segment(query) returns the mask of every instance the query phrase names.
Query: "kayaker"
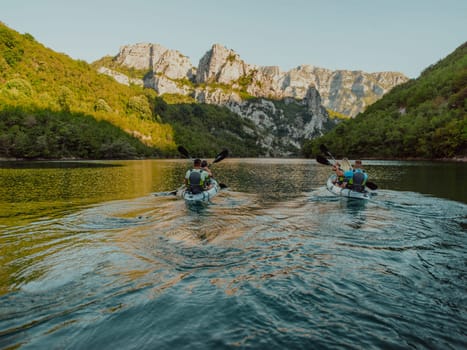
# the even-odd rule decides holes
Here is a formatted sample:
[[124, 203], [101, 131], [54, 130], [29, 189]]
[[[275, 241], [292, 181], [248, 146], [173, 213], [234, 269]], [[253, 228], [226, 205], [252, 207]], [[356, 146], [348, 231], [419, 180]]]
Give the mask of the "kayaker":
[[210, 170], [208, 166], [208, 162], [206, 160], [202, 160], [201, 163], [201, 168], [202, 170], [207, 172], [210, 177], [213, 177], [212, 171]]
[[201, 168], [201, 160], [197, 158], [194, 160], [194, 164], [193, 169], [187, 171], [184, 180], [186, 185], [192, 194], [197, 194], [201, 192], [206, 189], [206, 184], [209, 174]]
[[212, 172], [209, 168], [208, 166], [208, 162], [206, 160], [202, 160], [201, 163], [201, 169], [206, 172], [209, 176], [206, 180], [206, 185], [209, 189], [211, 185], [211, 181], [210, 180], [213, 176]]
[[334, 183], [335, 184], [341, 187], [344, 181], [344, 173], [342, 169], [340, 167], [340, 163], [336, 161], [336, 162], [332, 167], [336, 174], [336, 179]]
[[363, 168], [361, 160], [356, 160], [353, 167], [353, 171], [351, 169], [352, 175], [349, 179], [347, 187], [352, 189], [353, 191], [362, 192], [364, 191], [365, 187], [365, 185], [368, 179], [368, 175]]

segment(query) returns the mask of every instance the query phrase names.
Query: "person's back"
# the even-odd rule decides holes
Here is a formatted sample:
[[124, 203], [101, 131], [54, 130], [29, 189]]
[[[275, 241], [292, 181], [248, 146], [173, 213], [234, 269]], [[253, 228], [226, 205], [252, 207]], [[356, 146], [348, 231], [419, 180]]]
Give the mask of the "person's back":
[[194, 159], [194, 168], [186, 172], [185, 179], [185, 183], [188, 187], [191, 193], [196, 194], [201, 193], [205, 188], [206, 181], [208, 177], [207, 172], [201, 169], [201, 159]]
[[368, 176], [364, 170], [363, 169], [361, 160], [356, 160], [354, 166], [353, 175], [351, 180], [349, 183], [351, 186], [352, 190], [360, 192], [364, 192], [366, 181], [367, 183]]

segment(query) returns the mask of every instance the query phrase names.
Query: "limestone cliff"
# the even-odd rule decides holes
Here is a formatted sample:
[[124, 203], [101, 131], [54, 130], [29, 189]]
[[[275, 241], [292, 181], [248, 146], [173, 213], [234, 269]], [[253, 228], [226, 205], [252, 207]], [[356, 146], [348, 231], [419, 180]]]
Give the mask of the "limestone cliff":
[[[373, 103], [394, 87], [408, 80], [403, 74], [395, 72], [386, 72], [368, 73], [361, 71], [338, 70], [334, 71], [309, 65], [302, 65], [286, 72], [281, 71], [279, 67], [264, 67], [252, 65], [244, 62], [236, 52], [216, 43], [200, 60], [197, 67], [193, 66], [188, 57], [175, 50], [169, 50], [157, 44], [139, 44], [123, 46], [113, 60], [122, 66], [149, 71], [144, 80], [144, 86], [153, 88], [161, 94], [168, 93], [175, 93], [191, 95], [195, 92], [192, 83], [205, 86], [216, 83], [223, 84], [257, 97], [277, 99], [288, 97], [303, 99], [308, 91], [309, 86], [314, 86], [321, 96], [323, 105], [327, 108], [352, 117], [365, 109], [368, 105]], [[204, 102], [215, 103], [219, 100], [219, 95], [212, 101], [205, 97], [211, 94], [198, 92], [196, 96], [202, 96]]]
[[334, 71], [309, 65], [303, 65], [286, 72], [275, 66], [263, 67], [249, 64], [243, 61], [236, 52], [216, 43], [200, 60], [198, 66], [194, 67], [186, 56], [177, 51], [167, 49], [157, 44], [124, 45], [113, 59], [113, 66], [138, 69], [147, 72], [140, 81], [125, 79], [122, 74], [104, 67], [99, 71], [113, 76], [118, 81], [124, 83], [139, 83], [154, 89], [160, 94], [180, 94], [190, 96], [200, 103], [223, 105], [245, 118], [252, 119], [263, 133], [262, 146], [273, 156], [283, 156], [297, 154], [302, 142], [306, 139], [318, 136], [329, 130], [337, 123], [330, 118], [325, 108], [353, 117], [377, 100], [395, 86], [408, 80], [400, 73], [388, 72], [370, 73], [342, 70]]

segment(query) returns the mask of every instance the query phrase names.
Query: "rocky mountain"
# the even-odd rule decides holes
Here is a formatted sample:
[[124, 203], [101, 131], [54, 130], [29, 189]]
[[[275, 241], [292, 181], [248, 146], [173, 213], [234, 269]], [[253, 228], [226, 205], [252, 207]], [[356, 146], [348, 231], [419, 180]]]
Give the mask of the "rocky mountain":
[[[359, 71], [333, 71], [308, 65], [300, 66], [285, 73], [275, 66], [263, 67], [245, 63], [236, 52], [216, 43], [200, 60], [197, 68], [192, 65], [188, 57], [175, 50], [167, 49], [157, 44], [143, 43], [123, 46], [115, 57], [102, 59], [94, 63], [99, 72], [112, 76], [118, 81], [127, 84], [135, 84], [154, 89], [159, 95], [170, 94], [189, 96], [197, 102], [224, 106], [245, 119], [253, 121], [262, 135], [260, 145], [269, 156], [291, 156], [299, 154], [303, 141], [322, 135], [330, 130], [337, 124], [338, 120], [330, 118], [327, 109], [349, 116], [354, 116], [395, 86], [406, 81], [406, 77], [399, 73], [384, 72], [380, 73], [367, 73]], [[139, 72], [139, 78], [124, 76], [135, 71]]]
[[401, 85], [391, 91], [355, 118], [344, 121], [331, 131], [322, 137], [305, 142], [303, 149], [304, 155], [311, 157], [320, 153], [320, 145], [325, 143], [336, 157], [344, 156], [356, 158], [372, 157], [380, 159], [391, 158], [458, 159], [467, 160], [467, 41], [443, 59], [425, 69], [419, 77]]
[[123, 46], [113, 60], [113, 67], [133, 68], [147, 73], [142, 79], [144, 86], [153, 88], [160, 94], [180, 94], [193, 96], [201, 102], [220, 104], [245, 101], [245, 96], [280, 100], [286, 98], [304, 99], [311, 85], [319, 92], [324, 107], [351, 117], [355, 116], [394, 87], [409, 80], [403, 74], [395, 72], [368, 73], [359, 71], [338, 70], [334, 71], [309, 65], [303, 65], [286, 72], [275, 66], [265, 67], [248, 64], [234, 51], [216, 43], [200, 60], [197, 68], [191, 64], [188, 57], [175, 50], [166, 49], [159, 45], [146, 43]]

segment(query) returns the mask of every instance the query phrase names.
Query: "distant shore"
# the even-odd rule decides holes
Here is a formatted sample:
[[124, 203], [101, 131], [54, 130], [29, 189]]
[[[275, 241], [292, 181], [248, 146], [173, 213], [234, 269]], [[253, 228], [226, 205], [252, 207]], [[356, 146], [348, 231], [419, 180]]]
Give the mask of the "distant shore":
[[[107, 161], [132, 160], [145, 160], [152, 159], [156, 160], [171, 159], [179, 159], [177, 158], [167, 158], [163, 157], [159, 158], [132, 158], [110, 159], [99, 159], [77, 158], [73, 157], [61, 158], [37, 158], [33, 159], [19, 158], [12, 158], [0, 157], [0, 162], [5, 162], [18, 161], [22, 162], [47, 161], [55, 162], [60, 161]], [[365, 160], [372, 160], [376, 161], [380, 160], [389, 161], [422, 161], [445, 162], [450, 162], [467, 163], [467, 157], [441, 158], [429, 159], [431, 158], [423, 158], [413, 157], [401, 158], [393, 157], [395, 158], [365, 157], [359, 157], [360, 159]], [[274, 159], [290, 159], [286, 157], [255, 157], [258, 158], [265, 159], [269, 158]], [[296, 157], [289, 157], [296, 159], [306, 159], [308, 158]], [[234, 158], [244, 158], [242, 157], [231, 157]], [[245, 158], [251, 158], [250, 156]], [[338, 156], [336, 159], [340, 159]]]

